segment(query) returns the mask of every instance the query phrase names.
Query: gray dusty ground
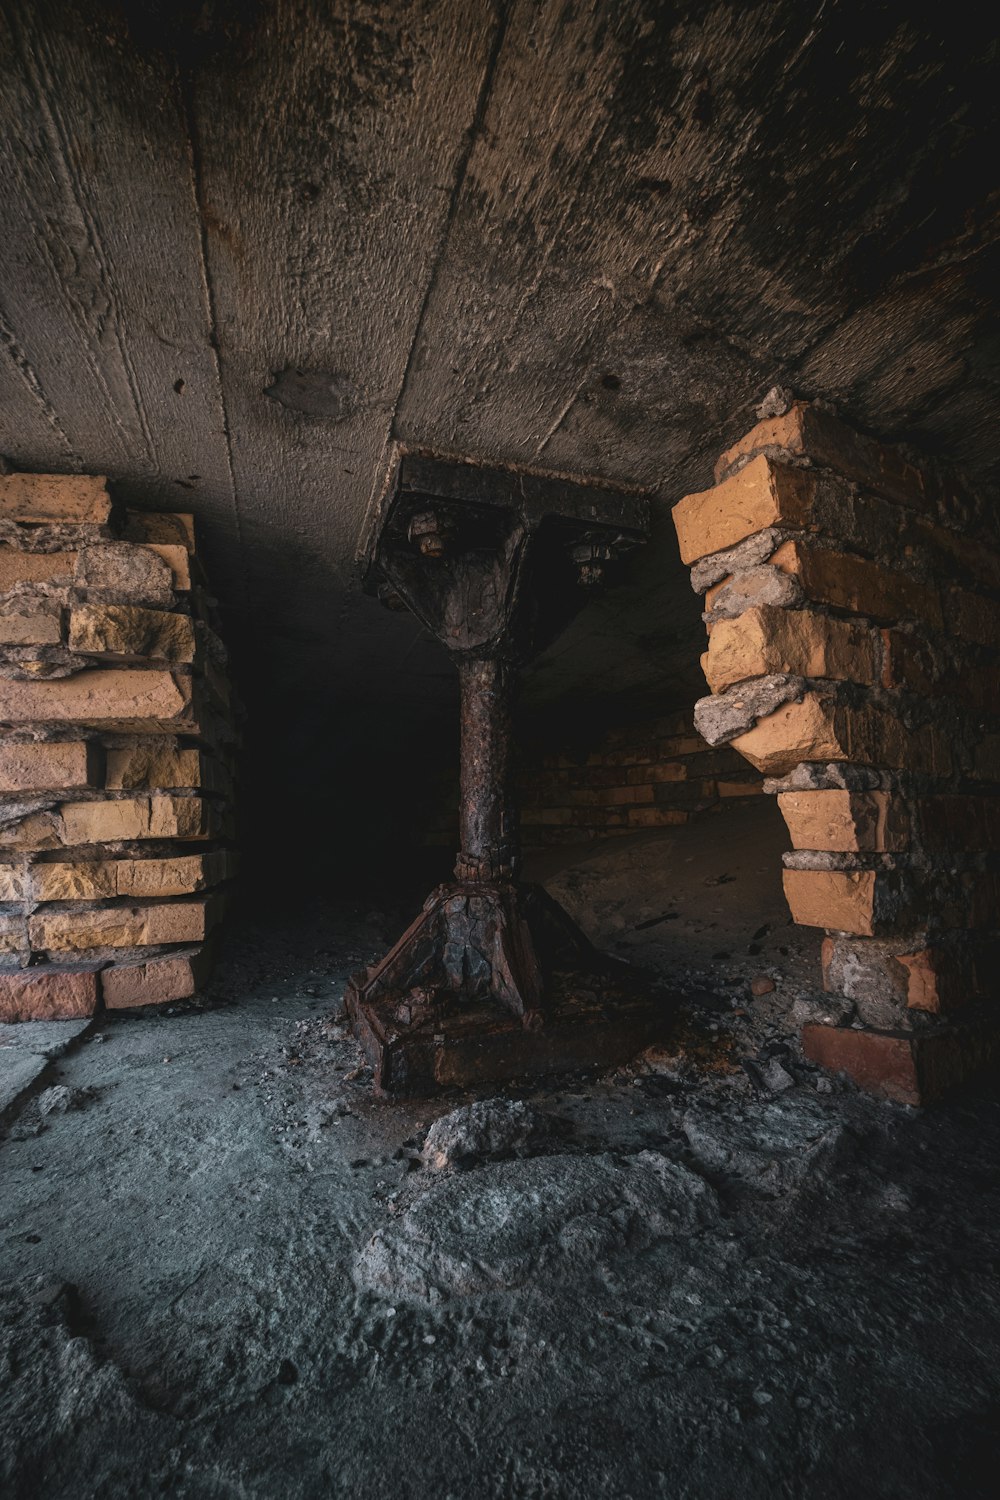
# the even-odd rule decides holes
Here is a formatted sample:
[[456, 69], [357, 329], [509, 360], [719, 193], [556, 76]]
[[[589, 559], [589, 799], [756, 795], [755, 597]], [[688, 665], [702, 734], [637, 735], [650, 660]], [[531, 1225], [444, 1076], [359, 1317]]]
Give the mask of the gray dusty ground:
[[[807, 981], [782, 975], [774, 993], [752, 1001], [747, 979], [805, 955], [752, 932], [783, 920], [774, 880], [756, 871], [752, 814], [742, 865], [729, 841], [727, 864], [676, 841], [615, 848], [550, 872], [553, 890], [574, 886], [580, 913], [670, 969], [669, 928], [678, 931], [673, 967], [698, 997], [686, 1051], [669, 1046], [611, 1077], [509, 1093], [516, 1109], [438, 1128], [425, 1154], [427, 1128], [466, 1099], [389, 1106], [372, 1099], [356, 1047], [335, 1019], [344, 975], [381, 948], [396, 917], [341, 910], [269, 932], [248, 922], [207, 1007], [103, 1020], [51, 1061], [6, 1123], [0, 1154], [0, 1491], [4, 1496], [429, 1497], [667, 1497], [796, 1496], [973, 1497], [995, 1493], [1000, 1411], [999, 1106], [989, 1093], [924, 1115], [868, 1100], [806, 1068], [786, 1041], [788, 1003]], [[702, 890], [721, 910], [703, 917], [683, 905], [706, 858], [706, 879], [737, 878]], [[649, 917], [635, 914], [634, 881], [649, 893]], [[676, 907], [677, 919], [637, 930], [635, 925]], [[0, 1047], [0, 1068], [31, 1043]]]

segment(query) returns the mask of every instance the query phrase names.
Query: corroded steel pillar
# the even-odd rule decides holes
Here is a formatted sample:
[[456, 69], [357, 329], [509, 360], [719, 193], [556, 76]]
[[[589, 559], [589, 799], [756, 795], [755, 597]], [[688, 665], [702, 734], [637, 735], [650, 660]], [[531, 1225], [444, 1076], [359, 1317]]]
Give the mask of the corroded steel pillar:
[[421, 913], [384, 959], [350, 981], [345, 998], [351, 1021], [374, 1067], [376, 1088], [394, 1094], [624, 1060], [648, 1040], [659, 1018], [648, 993], [639, 994], [613, 962], [602, 957], [542, 888], [518, 882], [517, 811], [511, 787], [512, 713], [520, 669], [562, 630], [617, 559], [645, 537], [649, 511], [645, 497], [633, 490], [397, 448], [369, 523], [361, 560], [366, 587], [393, 608], [407, 607], [451, 654], [459, 675], [461, 706], [461, 844], [453, 882], [432, 892]]

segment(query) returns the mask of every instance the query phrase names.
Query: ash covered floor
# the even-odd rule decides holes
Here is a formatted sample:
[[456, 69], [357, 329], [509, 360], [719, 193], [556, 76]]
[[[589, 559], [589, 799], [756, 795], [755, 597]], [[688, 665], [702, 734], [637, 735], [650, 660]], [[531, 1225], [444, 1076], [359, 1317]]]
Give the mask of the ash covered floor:
[[[390, 1104], [372, 1099], [358, 1050], [336, 1018], [346, 974], [382, 950], [404, 914], [338, 908], [280, 927], [247, 922], [204, 1005], [100, 1020], [61, 1043], [29, 1025], [0, 1031], [0, 1075], [35, 1085], [8, 1104], [0, 1147], [0, 1489], [9, 1496], [432, 1497], [970, 1496], [991, 1494], [1000, 1452], [1000, 1185], [996, 1173], [1000, 1107], [990, 1091], [922, 1114], [868, 1099], [805, 1066], [790, 1041], [794, 1003], [810, 1003], [818, 940], [785, 924], [773, 808], [757, 806], [673, 834], [538, 857], [538, 872], [596, 936], [656, 969], [691, 1002], [671, 1040], [617, 1074], [493, 1096]], [[776, 988], [755, 998], [750, 983], [764, 976]]]

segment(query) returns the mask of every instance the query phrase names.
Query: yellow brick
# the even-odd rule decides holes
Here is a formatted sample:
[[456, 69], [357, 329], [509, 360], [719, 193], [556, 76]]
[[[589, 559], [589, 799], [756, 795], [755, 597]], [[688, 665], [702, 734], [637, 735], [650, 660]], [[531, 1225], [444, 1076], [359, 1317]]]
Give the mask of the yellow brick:
[[785, 415], [762, 420], [742, 439], [722, 455], [714, 471], [719, 479], [737, 459], [764, 449], [783, 449], [791, 455], [808, 457], [816, 463], [830, 467], [868, 488], [920, 510], [927, 510], [934, 499], [924, 476], [895, 449], [854, 431], [833, 415], [807, 403], [796, 402]]
[[783, 875], [784, 892], [794, 921], [800, 925], [813, 926], [865, 936], [874, 936], [874, 904], [877, 875], [870, 871], [822, 871], [784, 870]]
[[70, 723], [100, 727], [132, 726], [152, 727], [175, 722], [195, 729], [191, 711], [192, 689], [190, 678], [175, 677], [166, 671], [114, 668], [94, 668], [65, 678], [28, 681], [0, 679], [0, 724]]
[[776, 463], [761, 454], [742, 469], [710, 490], [686, 496], [674, 506], [672, 514], [683, 562], [688, 563], [728, 548], [752, 535], [776, 525], [799, 527], [807, 525], [815, 480], [808, 471]]
[[77, 559], [77, 552], [32, 553], [14, 549], [0, 547], [0, 593], [6, 592], [19, 583], [70, 583], [74, 575]]
[[190, 553], [195, 552], [195, 525], [193, 513], [169, 513], [129, 511], [126, 516], [123, 534], [125, 540], [143, 543], [182, 545]]
[[173, 739], [150, 738], [135, 745], [107, 751], [107, 786], [109, 790], [132, 790], [142, 788], [181, 788], [200, 789], [208, 786], [207, 773], [211, 762], [197, 749], [179, 747]]
[[61, 811], [66, 843], [75, 845], [119, 841], [174, 838], [193, 839], [205, 836], [210, 826], [207, 806], [201, 798], [186, 798], [158, 795], [157, 796], [62, 804]]
[[192, 663], [195, 653], [195, 635], [193, 621], [186, 615], [129, 605], [87, 603], [74, 606], [70, 612], [69, 649], [82, 654], [117, 655], [140, 658], [157, 658], [178, 663]]
[[37, 912], [27, 923], [33, 951], [71, 952], [100, 948], [151, 946], [202, 942], [221, 910], [217, 900], [203, 898], [197, 900], [101, 908], [64, 912]]
[[30, 890], [32, 899], [42, 902], [110, 899], [115, 897], [154, 898], [189, 895], [218, 883], [226, 876], [227, 856], [221, 852], [208, 855], [173, 856], [165, 858], [36, 863], [31, 868]]
[[19, 743], [5, 742], [0, 738], [0, 793], [84, 789], [97, 784], [98, 755], [95, 749], [83, 741]]
[[777, 800], [795, 849], [848, 852], [857, 851], [889, 852], [905, 849], [909, 842], [909, 821], [901, 801], [882, 791], [853, 792], [837, 789], [781, 793]]
[[879, 681], [880, 645], [876, 632], [855, 622], [839, 620], [806, 610], [789, 610], [762, 605], [747, 611], [735, 619], [718, 621], [711, 634], [708, 651], [701, 657], [705, 676], [714, 694], [733, 684], [759, 675], [782, 674], [874, 684]]
[[864, 559], [795, 539], [783, 544], [770, 559], [771, 565], [798, 579], [808, 599], [884, 620], [912, 619], [940, 626], [943, 618], [939, 594], [936, 589], [907, 574], [896, 572]]
[[97, 476], [29, 474], [0, 475], [0, 516], [22, 523], [63, 523], [106, 524], [111, 514], [111, 501], [105, 478]]
[[765, 775], [783, 775], [803, 761], [843, 761], [944, 775], [950, 773], [952, 761], [948, 735], [932, 723], [911, 731], [896, 715], [873, 708], [841, 708], [819, 693], [807, 693], [801, 703], [787, 703], [731, 742], [733, 747]]

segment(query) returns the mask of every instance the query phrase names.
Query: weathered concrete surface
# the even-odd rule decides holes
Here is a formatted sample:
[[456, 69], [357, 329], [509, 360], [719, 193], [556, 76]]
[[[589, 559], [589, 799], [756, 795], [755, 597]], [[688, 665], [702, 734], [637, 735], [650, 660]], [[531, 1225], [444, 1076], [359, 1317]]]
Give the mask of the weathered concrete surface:
[[0, 1025], [0, 1121], [35, 1088], [53, 1060], [63, 1055], [94, 1023], [92, 1018], [51, 1022], [26, 1022], [15, 1025]]
[[[233, 943], [217, 1008], [111, 1018], [57, 1065], [78, 1107], [44, 1116], [27, 1106], [1, 1141], [0, 1488], [13, 1498], [154, 1495], [282, 1500], [345, 1494], [396, 1500], [534, 1497], [750, 1496], [986, 1497], [996, 1473], [1000, 1302], [996, 1278], [1000, 1190], [991, 1166], [1000, 1142], [1000, 1107], [986, 1096], [923, 1115], [864, 1099], [785, 1052], [792, 1085], [772, 1094], [742, 1068], [706, 1071], [694, 1046], [680, 1062], [662, 1049], [605, 1081], [567, 1082], [522, 1098], [547, 1124], [538, 1144], [482, 1137], [491, 1154], [434, 1170], [422, 1154], [430, 1124], [467, 1098], [385, 1105], [372, 1100], [356, 1047], [332, 1016], [347, 972], [374, 955], [387, 936], [372, 914], [331, 914], [263, 935], [257, 922]], [[723, 1046], [710, 1024], [732, 1025], [735, 1050], [754, 1041], [733, 1010], [702, 1004], [703, 1045]], [[738, 861], [702, 894], [721, 908], [748, 873]], [[585, 903], [618, 900], [620, 868], [602, 895], [592, 850]], [[677, 888], [692, 867], [675, 844]]]
[[244, 694], [274, 744], [262, 783], [281, 773], [306, 795], [337, 784], [325, 738], [336, 736], [334, 768], [384, 775], [378, 746], [436, 724], [452, 688], [436, 650], [411, 620], [381, 612], [350, 585], [350, 558], [387, 438], [393, 435], [493, 458], [652, 484], [663, 495], [654, 546], [633, 567], [633, 592], [591, 609], [535, 674], [536, 697], [642, 690], [694, 696], [701, 625], [678, 562], [667, 504], [709, 483], [712, 458], [747, 429], [756, 403], [776, 380], [804, 396], [828, 398], [883, 435], [924, 442], [988, 480], [994, 473], [997, 99], [990, 19], [844, 2], [835, 6], [594, 0], [573, 7], [479, 0], [198, 5], [11, 0], [0, 19], [0, 160], [5, 246], [0, 273], [0, 450], [24, 468], [107, 472], [130, 504], [195, 511], [229, 622]]

